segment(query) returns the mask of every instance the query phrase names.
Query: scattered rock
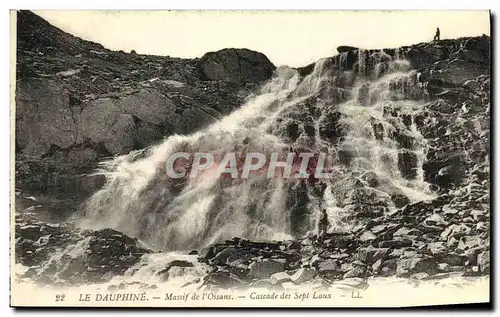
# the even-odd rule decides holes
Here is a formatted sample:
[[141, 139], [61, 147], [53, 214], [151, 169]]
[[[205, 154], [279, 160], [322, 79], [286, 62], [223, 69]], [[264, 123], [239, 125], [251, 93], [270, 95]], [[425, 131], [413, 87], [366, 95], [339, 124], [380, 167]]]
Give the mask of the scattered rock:
[[481, 253], [480, 253], [477, 258], [477, 263], [479, 267], [480, 271], [486, 274], [489, 274], [490, 270], [490, 256], [489, 251], [485, 251]]
[[366, 273], [366, 269], [363, 267], [359, 266], [355, 266], [355, 267], [346, 273], [343, 277], [344, 279], [356, 277], [364, 277]]
[[285, 272], [280, 272], [278, 273], [272, 274], [269, 279], [269, 280], [271, 283], [272, 284], [282, 284], [282, 283], [290, 281], [291, 279], [290, 275], [289, 275]]
[[327, 260], [319, 263], [318, 268], [318, 275], [325, 278], [330, 279], [335, 278], [342, 274], [342, 270], [338, 263], [334, 260]]
[[337, 49], [338, 53], [344, 53], [346, 52], [358, 50], [358, 48], [350, 46], [338, 46]]

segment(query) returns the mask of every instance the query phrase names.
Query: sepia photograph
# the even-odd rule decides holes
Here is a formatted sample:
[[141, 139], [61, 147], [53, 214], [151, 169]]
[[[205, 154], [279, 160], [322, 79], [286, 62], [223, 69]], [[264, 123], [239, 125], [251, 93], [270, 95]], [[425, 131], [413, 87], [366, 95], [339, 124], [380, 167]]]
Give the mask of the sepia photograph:
[[11, 83], [10, 304], [14, 307], [132, 307], [303, 308], [413, 307], [468, 304], [490, 305], [490, 168], [491, 14], [489, 10], [361, 11], [145, 11], [11, 10]]

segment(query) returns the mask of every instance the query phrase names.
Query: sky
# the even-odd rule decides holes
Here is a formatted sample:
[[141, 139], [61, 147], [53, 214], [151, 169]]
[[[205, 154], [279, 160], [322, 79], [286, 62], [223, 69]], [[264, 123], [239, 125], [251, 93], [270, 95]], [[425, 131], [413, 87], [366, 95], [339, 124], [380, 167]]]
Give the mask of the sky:
[[345, 45], [367, 48], [387, 48], [413, 44], [432, 40], [437, 26], [441, 31], [441, 38], [454, 38], [468, 36], [490, 35], [489, 11], [456, 11], [203, 11], [33, 11], [50, 22], [65, 31], [81, 38], [99, 43], [112, 50], [136, 51], [141, 54], [151, 54], [187, 58], [199, 57], [208, 52], [228, 48], [247, 48], [264, 53], [276, 66], [285, 65], [296, 67], [308, 65], [323, 57], [335, 55], [337, 46]]

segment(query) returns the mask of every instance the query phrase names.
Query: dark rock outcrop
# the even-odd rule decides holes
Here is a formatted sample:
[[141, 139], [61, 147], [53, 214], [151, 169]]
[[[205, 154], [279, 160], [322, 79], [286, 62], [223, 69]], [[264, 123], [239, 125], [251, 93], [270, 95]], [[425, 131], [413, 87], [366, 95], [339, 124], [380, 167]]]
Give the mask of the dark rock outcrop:
[[350, 46], [341, 46], [337, 47], [338, 54], [339, 53], [343, 53], [351, 51], [358, 50], [358, 48]]

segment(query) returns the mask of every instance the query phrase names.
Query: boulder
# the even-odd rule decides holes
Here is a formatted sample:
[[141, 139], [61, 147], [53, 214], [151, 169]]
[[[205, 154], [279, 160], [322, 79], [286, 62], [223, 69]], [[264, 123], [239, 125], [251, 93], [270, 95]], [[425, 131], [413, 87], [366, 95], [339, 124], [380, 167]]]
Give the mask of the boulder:
[[338, 53], [343, 53], [351, 51], [358, 50], [358, 48], [357, 47], [342, 45], [343, 46], [338, 46], [337, 49]]
[[406, 150], [401, 150], [398, 154], [398, 167], [403, 177], [407, 179], [415, 179], [417, 175], [417, 164], [418, 162], [416, 154], [414, 152]]
[[163, 95], [157, 91], [152, 89], [144, 89], [139, 92], [119, 99], [118, 103], [119, 107], [123, 109], [124, 112], [132, 115], [144, 121], [157, 125], [161, 125], [166, 123], [176, 111], [176, 106], [173, 101]]
[[362, 179], [367, 182], [367, 184], [371, 187], [375, 188], [379, 186], [380, 182], [380, 180], [378, 176], [375, 172], [371, 171], [369, 171], [362, 175]]
[[94, 100], [84, 105], [79, 117], [78, 127], [79, 125], [79, 142], [82, 142], [88, 139], [94, 143], [101, 143], [106, 141], [113, 137], [110, 132], [111, 129], [118, 120], [119, 116], [123, 114], [123, 110], [115, 99], [107, 98], [103, 98]]
[[367, 247], [366, 247], [358, 249], [358, 252], [357, 257], [361, 262], [366, 263], [371, 265], [372, 264], [379, 260], [384, 260], [388, 254], [389, 250], [389, 248], [375, 248], [371, 246]]
[[366, 275], [366, 271], [364, 268], [358, 267], [356, 267], [352, 269], [345, 274], [344, 274], [343, 278], [345, 279], [357, 277], [365, 277]]
[[330, 109], [322, 116], [319, 122], [319, 133], [322, 138], [325, 139], [334, 144], [338, 143], [342, 140], [346, 133], [348, 128], [340, 120], [345, 116], [342, 112]]
[[377, 236], [370, 231], [364, 231], [362, 235], [359, 238], [359, 240], [363, 242], [370, 241], [371, 241], [377, 238]]
[[249, 276], [256, 278], [268, 278], [272, 275], [279, 272], [283, 272], [285, 268], [285, 261], [281, 261], [276, 259], [263, 259], [265, 260], [253, 262], [249, 266]]
[[104, 146], [111, 154], [116, 155], [116, 154], [120, 155], [127, 154], [135, 148], [136, 132], [136, 127], [134, 121], [133, 116], [129, 114], [121, 114], [117, 119], [114, 125], [109, 129], [108, 138], [104, 142]]
[[381, 241], [378, 244], [379, 248], [394, 248], [396, 249], [401, 248], [408, 247], [412, 245], [412, 240], [408, 239], [400, 238], [397, 239]]
[[443, 242], [432, 242], [434, 243], [429, 243], [427, 246], [427, 248], [432, 254], [437, 255], [443, 255], [447, 253], [448, 251], [447, 245]]
[[475, 248], [480, 247], [485, 247], [485, 243], [483, 239], [481, 237], [477, 236], [465, 236], [461, 238], [460, 239], [457, 248], [458, 251], [464, 251]]
[[290, 281], [291, 279], [290, 275], [285, 272], [280, 272], [272, 274], [269, 278], [269, 282], [270, 280], [271, 284], [279, 284]]
[[332, 259], [321, 261], [318, 264], [318, 275], [324, 277], [328, 277], [326, 278], [332, 277], [339, 276], [337, 275], [342, 274], [341, 269], [337, 261]]
[[237, 260], [243, 257], [246, 253], [244, 250], [238, 249], [232, 246], [225, 248], [212, 258], [210, 259], [210, 263], [214, 264], [215, 265], [225, 265]]
[[481, 272], [485, 274], [490, 274], [490, 255], [489, 251], [484, 251], [480, 253], [477, 258], [477, 263]]
[[[32, 219], [28, 218], [21, 221], [26, 221], [28, 225], [20, 226], [19, 235], [16, 244], [16, 261], [27, 266], [32, 266], [32, 270], [27, 273], [29, 277], [42, 284], [48, 284], [57, 282], [69, 285], [77, 285], [100, 282], [105, 282], [117, 275], [122, 275], [140, 261], [143, 255], [152, 252], [139, 246], [136, 240], [122, 233], [112, 229], [103, 229], [95, 231], [89, 230], [81, 230], [66, 224], [58, 225], [46, 225]], [[43, 234], [35, 241], [21, 238], [30, 236], [35, 238], [34, 233]], [[56, 251], [61, 253], [57, 260], [51, 257]], [[186, 263], [176, 263], [176, 265], [186, 265]]]
[[459, 238], [470, 234], [471, 230], [472, 229], [468, 226], [464, 224], [452, 224], [443, 231], [440, 236], [442, 240], [447, 240], [451, 237], [455, 238]]

